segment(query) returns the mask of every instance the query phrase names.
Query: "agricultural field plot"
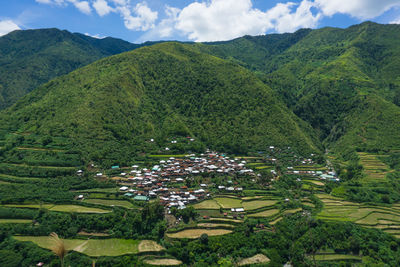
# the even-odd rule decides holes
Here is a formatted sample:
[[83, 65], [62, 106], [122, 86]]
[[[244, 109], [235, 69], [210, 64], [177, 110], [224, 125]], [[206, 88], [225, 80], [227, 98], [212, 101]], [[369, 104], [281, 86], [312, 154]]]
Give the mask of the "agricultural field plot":
[[[107, 256], [118, 256], [128, 254], [135, 254], [139, 252], [138, 245], [139, 247], [140, 240], [125, 239], [118, 239], [113, 238], [109, 239], [91, 239], [87, 240], [77, 239], [62, 239], [67, 249], [77, 251], [92, 257]], [[54, 241], [50, 237], [46, 236], [14, 236], [14, 238], [20, 241], [31, 241], [39, 246], [44, 248], [49, 249], [54, 245]]]
[[138, 246], [138, 251], [141, 252], [157, 252], [165, 250], [165, 248], [157, 243], [157, 242], [150, 240], [141, 240]]
[[252, 214], [248, 214], [248, 217], [271, 217], [276, 215], [279, 214], [280, 211], [277, 209], [269, 209], [271, 210], [267, 210], [260, 212]]
[[13, 223], [11, 224], [18, 223], [32, 223], [32, 220], [26, 219], [0, 219], [0, 224], [6, 224]]
[[6, 204], [5, 207], [26, 208], [33, 208], [37, 209], [42, 208], [47, 209], [51, 211], [67, 212], [88, 213], [106, 213], [111, 212], [110, 210], [88, 207], [76, 205], [64, 205], [44, 204], [43, 205], [37, 204]]
[[267, 169], [271, 169], [275, 167], [272, 166], [265, 165], [263, 166], [257, 166], [254, 168], [258, 170]]
[[317, 216], [318, 219], [337, 221], [348, 221], [356, 223], [366, 227], [370, 227], [382, 230], [390, 234], [398, 235], [400, 232], [396, 228], [400, 229], [400, 210], [396, 209], [396, 207], [373, 206], [365, 204], [355, 203], [347, 201], [340, 201], [340, 199], [324, 194], [317, 195], [324, 204], [324, 208], [322, 210]]
[[230, 228], [234, 228], [234, 226], [230, 224], [216, 223], [198, 223], [197, 226], [199, 227], [212, 228], [225, 227]]
[[241, 199], [234, 198], [220, 197], [216, 197], [218, 198], [214, 198], [214, 199], [221, 207], [225, 209], [236, 208], [242, 208]]
[[162, 258], [164, 259], [148, 259], [144, 260], [145, 263], [150, 265], [161, 266], [174, 266], [181, 265], [182, 263], [182, 262], [176, 259]]
[[134, 206], [131, 202], [125, 200], [121, 200], [105, 199], [85, 199], [84, 202], [95, 204], [97, 204], [107, 206], [118, 206], [130, 209], [135, 208], [135, 204]]
[[243, 206], [245, 210], [253, 210], [265, 207], [269, 207], [274, 205], [278, 202], [274, 200], [254, 200], [252, 201], [244, 201], [242, 202], [242, 206]]
[[8, 185], [13, 184], [11, 182], [1, 181], [0, 179], [0, 185]]
[[315, 180], [304, 180], [304, 182], [312, 183], [313, 184], [319, 186], [325, 186], [325, 184], [323, 182]]
[[265, 264], [269, 262], [271, 260], [263, 254], [257, 254], [252, 257], [244, 259], [238, 262], [238, 266], [241, 266], [255, 264]]
[[367, 183], [374, 182], [380, 182], [387, 181], [385, 177], [388, 172], [390, 171], [390, 167], [388, 166], [384, 163], [378, 158], [380, 155], [368, 154], [370, 153], [359, 152], [358, 154], [360, 158], [360, 162], [364, 169], [364, 172], [365, 176], [363, 180], [363, 182]]
[[167, 233], [166, 235], [171, 238], [179, 238], [177, 239], [183, 238], [194, 239], [199, 238], [202, 234], [206, 234], [209, 236], [215, 236], [228, 234], [233, 232], [231, 230], [221, 229], [186, 229], [188, 230], [184, 230], [174, 233]]
[[210, 220], [214, 221], [229, 222], [237, 223], [241, 223], [244, 221], [235, 219], [223, 218], [210, 218]]
[[340, 254], [336, 254], [332, 253], [334, 254], [319, 254], [315, 255], [315, 260], [320, 261], [337, 261], [346, 260], [357, 261], [361, 261], [363, 257], [355, 255]]
[[0, 174], [0, 179], [4, 180], [4, 181], [20, 183], [27, 183], [32, 182], [43, 181], [47, 178], [28, 177], [22, 177], [5, 174]]
[[83, 190], [79, 190], [79, 192], [85, 193], [85, 192], [89, 193], [93, 192], [106, 193], [114, 193], [119, 192], [118, 188], [112, 187], [114, 188], [95, 188]]
[[24, 150], [37, 151], [41, 151], [58, 152], [66, 152], [66, 150], [60, 149], [43, 148], [35, 147], [17, 147], [18, 150]]
[[213, 200], [205, 200], [201, 202], [195, 204], [192, 206], [196, 209], [204, 209], [213, 210], [211, 209], [219, 210], [221, 207], [216, 201], [212, 199]]

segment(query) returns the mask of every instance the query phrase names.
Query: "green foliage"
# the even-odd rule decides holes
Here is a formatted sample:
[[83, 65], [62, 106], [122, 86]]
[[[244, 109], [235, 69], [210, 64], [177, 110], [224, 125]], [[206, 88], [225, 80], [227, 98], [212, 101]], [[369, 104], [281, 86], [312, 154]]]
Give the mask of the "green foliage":
[[382, 25], [366, 22], [346, 29], [326, 28], [315, 30], [301, 30], [292, 34], [245, 37], [226, 42], [209, 43], [205, 45], [195, 45], [198, 49], [238, 63], [258, 73], [261, 79], [273, 89], [299, 117], [308, 122], [317, 132], [326, 145], [339, 153], [345, 153], [350, 149], [364, 151], [396, 149], [400, 148], [400, 112], [399, 103], [400, 81], [397, 74], [400, 66], [400, 25]]
[[15, 31], [0, 38], [0, 109], [10, 106], [23, 96], [38, 86], [46, 82], [55, 77], [69, 73], [71, 71], [107, 56], [131, 50], [139, 46], [117, 39], [112, 38], [98, 39], [79, 34], [74, 34], [56, 29], [43, 29], [39, 30]]
[[[250, 72], [232, 63], [198, 52], [189, 46], [175, 43], [165, 43], [139, 49], [102, 60], [47, 83], [22, 99], [15, 105], [1, 114], [0, 119], [4, 128], [15, 129], [22, 133], [28, 132], [39, 137], [50, 136], [54, 139], [62, 138], [67, 146], [79, 151], [85, 162], [92, 160], [108, 165], [118, 162], [128, 164], [132, 158], [142, 152], [148, 153], [169, 146], [177, 151], [208, 147], [227, 152], [243, 154], [252, 151], [265, 149], [266, 144], [278, 146], [291, 146], [305, 154], [318, 151], [320, 147], [312, 133], [312, 129], [299, 119], [280, 101], [276, 97], [273, 91], [266, 86]], [[169, 138], [180, 138], [176, 146], [170, 145]], [[185, 137], [191, 135], [196, 141], [192, 144]], [[152, 138], [157, 140], [153, 143], [147, 142]], [[13, 156], [12, 152], [7, 152], [5, 156]], [[12, 142], [10, 136], [7, 142]]]

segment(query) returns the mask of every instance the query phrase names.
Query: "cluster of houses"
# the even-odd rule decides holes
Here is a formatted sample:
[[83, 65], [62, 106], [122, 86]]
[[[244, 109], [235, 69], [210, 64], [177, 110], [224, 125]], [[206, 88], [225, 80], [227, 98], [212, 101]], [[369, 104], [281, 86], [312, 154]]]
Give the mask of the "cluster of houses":
[[184, 209], [187, 204], [196, 202], [206, 198], [210, 197], [209, 188], [214, 187], [221, 191], [234, 192], [243, 191], [242, 187], [227, 186], [211, 184], [200, 184], [196, 190], [187, 188], [185, 181], [190, 177], [203, 174], [218, 173], [227, 175], [232, 174], [238, 174], [255, 175], [253, 170], [245, 167], [246, 162], [235, 159], [213, 152], [208, 152], [197, 157], [193, 154], [183, 158], [177, 158], [171, 157], [165, 160], [160, 160], [158, 164], [149, 169], [145, 168], [141, 169], [136, 165], [132, 165], [130, 172], [122, 172], [119, 176], [112, 178], [119, 181], [121, 185], [120, 190], [126, 196], [138, 200], [148, 201], [152, 198], [158, 198], [166, 207], [175, 207], [179, 209]]
[[285, 172], [288, 174], [292, 174], [308, 176], [316, 177], [320, 179], [321, 180], [337, 182], [341, 181], [340, 180], [337, 176], [336, 172], [332, 170], [328, 171], [324, 171], [304, 170], [296, 170], [292, 167], [287, 167], [288, 170]]

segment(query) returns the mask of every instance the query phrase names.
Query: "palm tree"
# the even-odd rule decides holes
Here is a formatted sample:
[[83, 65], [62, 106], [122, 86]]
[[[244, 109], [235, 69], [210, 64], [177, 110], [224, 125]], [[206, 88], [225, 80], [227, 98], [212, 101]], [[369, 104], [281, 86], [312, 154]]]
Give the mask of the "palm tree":
[[53, 232], [50, 234], [50, 238], [53, 240], [54, 244], [51, 248], [51, 249], [55, 255], [59, 257], [61, 262], [61, 267], [64, 267], [64, 259], [66, 255], [68, 252], [62, 239], [61, 240], [55, 232]]

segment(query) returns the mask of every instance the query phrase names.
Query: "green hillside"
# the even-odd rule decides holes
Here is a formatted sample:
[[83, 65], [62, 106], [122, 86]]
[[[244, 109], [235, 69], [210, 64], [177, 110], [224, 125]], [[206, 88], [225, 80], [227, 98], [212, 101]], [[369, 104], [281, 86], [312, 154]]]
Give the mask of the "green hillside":
[[113, 38], [98, 39], [79, 34], [73, 34], [67, 31], [63, 31], [56, 29], [42, 29], [40, 30], [33, 30], [15, 31], [4, 36], [0, 37], [0, 109], [10, 106], [31, 90], [55, 77], [62, 75], [104, 57], [134, 49], [139, 46], [122, 40]]
[[[397, 128], [400, 122], [399, 116], [394, 116], [400, 112], [400, 80], [398, 74], [400, 70], [400, 25], [382, 25], [368, 22], [345, 29], [329, 28], [314, 30], [300, 30], [294, 34], [272, 35], [239, 38], [234, 41], [196, 45], [198, 49], [238, 63], [256, 72], [267, 85], [274, 89], [292, 110], [316, 130], [321, 140], [325, 140], [328, 147], [336, 148], [340, 152], [343, 143], [357, 149], [385, 150], [400, 147], [400, 133]], [[378, 110], [379, 114], [372, 114]]]
[[[194, 151], [203, 151], [207, 147], [235, 153], [241, 153], [265, 149], [268, 145], [291, 146], [304, 153], [309, 153], [320, 149], [319, 143], [313, 135], [311, 128], [297, 117], [276, 97], [274, 92], [246, 69], [218, 58], [197, 52], [188, 45], [173, 43], [165, 43], [139, 49], [104, 59], [66, 75], [55, 79], [30, 93], [0, 115], [1, 124], [5, 133], [15, 132], [13, 135], [5, 134], [5, 143], [44, 142], [49, 146], [55, 146], [59, 143], [70, 148], [79, 149], [86, 160], [104, 161], [110, 163], [121, 161], [127, 161], [142, 152], [147, 153], [170, 146], [178, 151], [188, 149]], [[179, 143], [172, 146], [168, 140], [190, 136], [196, 139], [188, 148]], [[155, 139], [155, 143], [147, 142], [151, 139]]]

